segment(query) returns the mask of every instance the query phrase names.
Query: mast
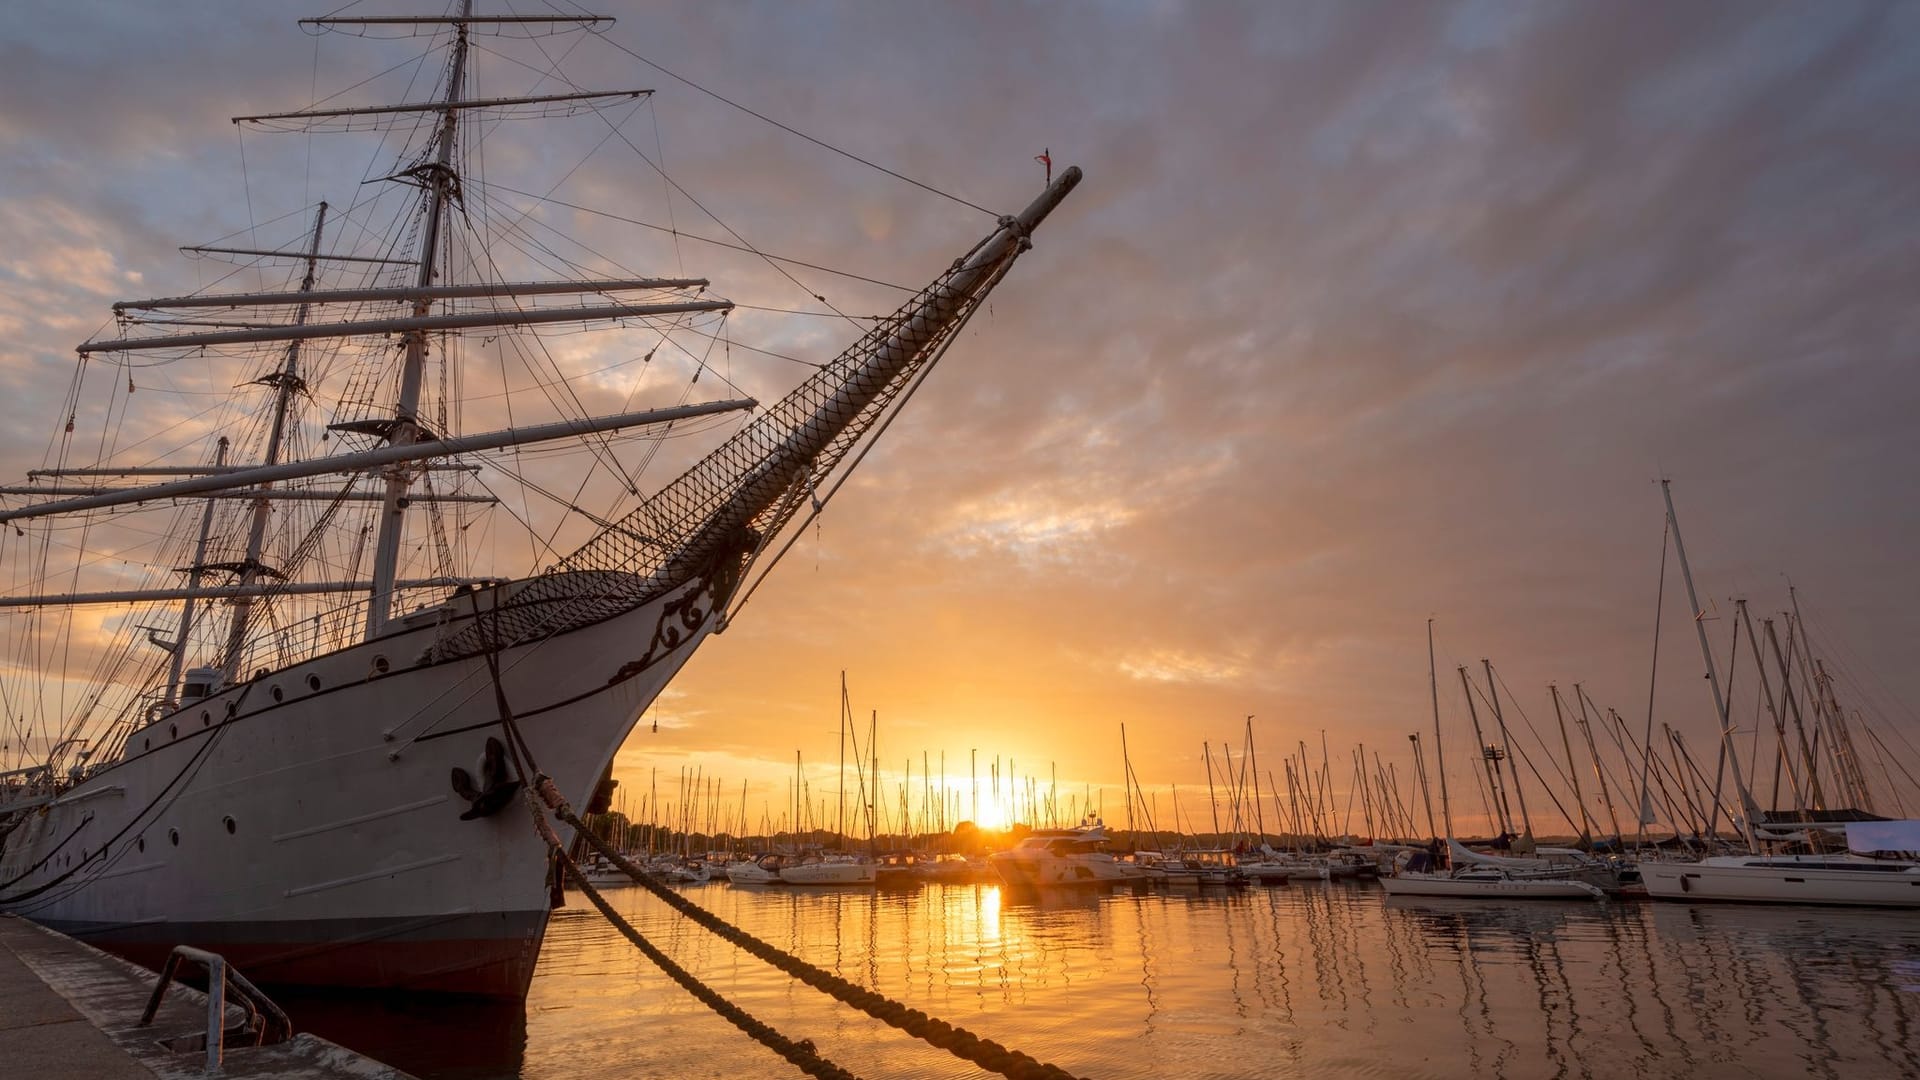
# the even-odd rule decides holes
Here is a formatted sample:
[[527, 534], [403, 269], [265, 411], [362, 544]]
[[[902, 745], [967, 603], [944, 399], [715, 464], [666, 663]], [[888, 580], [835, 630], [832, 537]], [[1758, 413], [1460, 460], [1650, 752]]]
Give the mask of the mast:
[[846, 757], [846, 743], [847, 731], [850, 721], [850, 710], [845, 671], [841, 672], [841, 688], [839, 726], [839, 763], [837, 792], [838, 804], [836, 828], [844, 843], [845, 833], [845, 793], [844, 788]]
[[1260, 844], [1263, 848], [1267, 842], [1264, 823], [1264, 815], [1260, 799], [1259, 776], [1251, 723], [1254, 715], [1248, 714], [1246, 718], [1246, 756], [1248, 770], [1252, 773], [1253, 793], [1253, 807], [1256, 826], [1259, 831]]
[[[1809, 806], [1814, 809], [1826, 809], [1826, 803], [1813, 753], [1806, 736], [1804, 720], [1792, 683], [1792, 669], [1786, 656], [1782, 654], [1773, 620], [1769, 618], [1762, 621], [1769, 644], [1781, 674], [1781, 695], [1793, 717], [1797, 745], [1806, 777]], [[1790, 637], [1790, 645], [1794, 643]]]
[[[165, 700], [170, 705], [178, 701], [178, 688], [182, 677], [188, 644], [188, 637], [194, 618], [197, 595], [202, 578], [211, 525], [216, 502], [208, 499], [204, 510], [193, 562], [189, 572], [188, 589], [171, 655]], [[216, 454], [216, 467], [224, 467], [230, 443], [224, 435], [218, 440]]]
[[1488, 699], [1500, 731], [1502, 748], [1506, 755], [1507, 767], [1512, 775], [1515, 796], [1519, 803], [1523, 830], [1523, 838], [1530, 850], [1533, 844], [1533, 836], [1521, 778], [1513, 753], [1510, 736], [1498, 698], [1497, 685], [1489, 659], [1483, 658], [1483, 665], [1489, 680]]
[[1496, 826], [1502, 835], [1511, 833], [1509, 812], [1506, 805], [1504, 787], [1500, 778], [1498, 762], [1503, 752], [1499, 748], [1487, 743], [1477, 718], [1477, 710], [1473, 703], [1473, 689], [1466, 667], [1460, 664], [1457, 669], [1461, 681], [1484, 771], [1486, 771], [1492, 810], [1497, 819]]
[[1220, 833], [1218, 806], [1214, 791], [1213, 770], [1210, 748], [1210, 742], [1203, 744], [1204, 757], [1206, 764], [1212, 827], [1217, 844]]
[[[417, 285], [424, 290], [434, 284], [437, 272], [439, 236], [446, 205], [455, 187], [456, 177], [451, 165], [459, 112], [455, 107], [465, 78], [473, 0], [461, 0], [460, 21], [456, 24], [451, 67], [438, 128], [433, 166], [419, 171], [428, 191], [420, 252]], [[376, 638], [385, 627], [390, 610], [405, 519], [406, 496], [412, 478], [407, 470], [393, 469], [387, 472], [385, 498], [379, 522], [372, 576], [374, 584], [367, 613], [365, 637]], [[395, 417], [385, 436], [389, 446], [414, 442], [419, 435], [418, 409], [427, 350], [426, 330], [413, 330], [405, 336], [405, 353]], [[423, 297], [412, 304], [415, 318], [425, 318], [433, 301]]]
[[1668, 523], [1672, 530], [1676, 555], [1679, 560], [1715, 706], [1722, 746], [1731, 768], [1736, 789], [1742, 805], [1741, 830], [1750, 851], [1755, 849], [1754, 825], [1755, 805], [1740, 768], [1736, 745], [1732, 737], [1727, 702], [1723, 696], [1704, 621], [1704, 609], [1698, 604], [1696, 592], [1671, 496], [1670, 481], [1663, 477], [1661, 484], [1667, 510]]
[[1750, 650], [1756, 666], [1769, 716], [1773, 723], [1776, 736], [1776, 753], [1770, 798], [1774, 809], [1779, 809], [1779, 792], [1781, 775], [1784, 768], [1792, 792], [1796, 814], [1803, 812], [1805, 808], [1799, 780], [1787, 743], [1784, 717], [1778, 707], [1760, 648], [1759, 641], [1754, 632], [1745, 598], [1736, 601], [1739, 616], [1746, 629]]
[[[294, 394], [305, 385], [299, 374], [301, 340], [296, 338], [288, 343], [284, 361], [280, 371], [261, 380], [275, 387], [274, 413], [262, 465], [271, 466], [279, 463], [286, 425]], [[238, 583], [243, 589], [253, 585], [266, 569], [260, 561], [272, 506], [265, 497], [254, 501], [245, 554]], [[240, 662], [253, 604], [252, 596], [242, 595], [234, 600], [223, 665], [225, 681], [233, 682]], [[323, 201], [318, 206], [308, 249], [305, 272], [299, 291], [306, 294], [313, 289], [317, 270], [317, 257], [329, 204]], [[294, 325], [305, 325], [311, 306], [301, 302], [296, 311]], [[269, 483], [261, 485], [262, 491], [271, 488]]]
[[1591, 824], [1579, 782], [1579, 771], [1572, 751], [1565, 718], [1556, 684], [1549, 683], [1550, 694], [1563, 742], [1563, 749], [1568, 761], [1568, 769], [1580, 814], [1581, 840], [1591, 846]]
[[1419, 782], [1429, 826], [1429, 835], [1437, 837], [1439, 833], [1433, 812], [1433, 806], [1421, 749], [1419, 733], [1415, 732], [1408, 735], [1412, 746], [1415, 765], [1415, 775]]
[[[1427, 620], [1427, 631], [1429, 650], [1429, 667], [1432, 710], [1435, 732], [1436, 769], [1438, 773], [1441, 793], [1442, 819], [1448, 839], [1454, 835], [1444, 763], [1444, 744], [1441, 735], [1437, 696], [1437, 678], [1435, 666], [1432, 627], [1433, 619]], [[1431, 819], [1431, 807], [1429, 803], [1429, 816]]]

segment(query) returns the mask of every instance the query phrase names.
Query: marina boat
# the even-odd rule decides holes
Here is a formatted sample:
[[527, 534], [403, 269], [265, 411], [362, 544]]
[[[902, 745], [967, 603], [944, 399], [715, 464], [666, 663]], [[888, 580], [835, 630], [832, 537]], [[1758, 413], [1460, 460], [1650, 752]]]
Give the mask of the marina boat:
[[895, 889], [916, 888], [925, 880], [919, 871], [920, 856], [910, 851], [892, 851], [875, 857], [876, 884], [884, 888]]
[[1581, 878], [1586, 869], [1574, 864], [1555, 864], [1544, 860], [1495, 857], [1473, 851], [1451, 839], [1447, 845], [1453, 861], [1450, 869], [1433, 869], [1426, 851], [1403, 852], [1396, 860], [1394, 872], [1379, 879], [1388, 896], [1459, 897], [1497, 899], [1605, 899], [1606, 891], [1599, 885]]
[[[47, 720], [0, 783], [0, 907], [150, 965], [181, 943], [218, 951], [260, 983], [387, 988], [524, 998], [549, 920], [548, 851], [516, 803], [536, 768], [583, 807], [638, 718], [786, 549], [1004, 276], [1081, 174], [1066, 169], [1021, 211], [1002, 217], [892, 313], [861, 320], [850, 348], [819, 360], [789, 394], [746, 418], [746, 396], [699, 402], [705, 356], [732, 339], [722, 319], [734, 307], [702, 278], [613, 275], [596, 249], [524, 231], [593, 211], [526, 201], [493, 185], [507, 163], [548, 168], [550, 152], [477, 156], [476, 144], [532, 119], [612, 126], [603, 109], [651, 94], [638, 88], [558, 93], [540, 63], [520, 96], [497, 96], [525, 72], [502, 63], [478, 94], [481, 33], [510, 49], [533, 28], [599, 42], [607, 20], [584, 15], [480, 16], [468, 0], [437, 16], [307, 19], [309, 31], [359, 36], [399, 24], [439, 88], [403, 102], [238, 117], [245, 129], [356, 132], [375, 143], [359, 199], [391, 198], [287, 227], [288, 244], [207, 245], [196, 253], [239, 262], [250, 285], [272, 275], [287, 287], [126, 301], [106, 334], [82, 344], [63, 451], [0, 508], [13, 582], [59, 582], [73, 591], [0, 597], [7, 656], [71, 657], [68, 665], [8, 672], [11, 700], [44, 703]], [[235, 395], [236, 428], [175, 427], [173, 457], [118, 446], [108, 435], [158, 394], [122, 394], [149, 364], [185, 360]], [[615, 356], [688, 356], [685, 404], [633, 411], [590, 410], [573, 391], [600, 339]], [[578, 455], [550, 526], [486, 549], [474, 540], [520, 517], [475, 518], [494, 485], [539, 493], [524, 455], [544, 447]], [[657, 489], [634, 450], [732, 424], [711, 453], [669, 451], [686, 470]], [[460, 397], [466, 387], [501, 389], [510, 361], [548, 418]], [[118, 556], [106, 581], [95, 557], [128, 527], [162, 539], [137, 566]], [[823, 863], [797, 873], [871, 877], [871, 865]], [[114, 606], [108, 619], [66, 617], [95, 603]], [[552, 191], [569, 174], [556, 170], [526, 190]], [[504, 427], [467, 432], [464, 418], [496, 418]], [[570, 335], [551, 351], [541, 329]]]
[[1252, 882], [1265, 885], [1285, 885], [1291, 877], [1300, 876], [1300, 868], [1296, 865], [1274, 860], [1258, 858], [1240, 860], [1239, 865], [1242, 872]]
[[1833, 855], [1757, 855], [1717, 856], [1694, 863], [1651, 862], [1640, 864], [1647, 895], [1658, 900], [1696, 902], [1709, 901], [1920, 908], [1920, 863], [1837, 854]]
[[1165, 872], [1167, 884], [1174, 887], [1202, 888], [1207, 887], [1244, 887], [1252, 883], [1247, 875], [1240, 869], [1236, 855], [1228, 849], [1187, 850], [1164, 858], [1158, 864], [1158, 868]]
[[581, 868], [589, 884], [597, 888], [620, 887], [634, 884], [632, 878], [624, 871], [603, 857], [597, 855], [582, 863]]
[[916, 873], [927, 883], [960, 884], [997, 881], [998, 877], [987, 859], [979, 859], [956, 853], [942, 853], [929, 858], [923, 858], [915, 866]]
[[1073, 828], [1034, 830], [1011, 849], [990, 855], [991, 866], [1002, 882], [1015, 888], [1054, 888], [1148, 881], [1152, 875], [1139, 865], [1116, 858], [1106, 850], [1108, 839], [1104, 826], [1095, 820]]
[[1448, 897], [1509, 900], [1516, 899], [1558, 899], [1597, 900], [1606, 898], [1604, 891], [1587, 883], [1564, 878], [1526, 878], [1497, 869], [1476, 868], [1455, 873], [1425, 873], [1409, 871], [1381, 877], [1380, 882], [1388, 896]]
[[877, 866], [872, 860], [858, 856], [822, 853], [809, 853], [804, 855], [784, 859], [778, 871], [782, 883], [797, 886], [871, 886], [877, 884]]
[[736, 860], [729, 863], [725, 872], [728, 882], [737, 885], [763, 885], [784, 884], [779, 872], [784, 856], [777, 854], [767, 854], [756, 860]]
[[1380, 867], [1375, 854], [1370, 848], [1338, 848], [1327, 855], [1327, 863], [1330, 879], [1378, 878]]
[[653, 861], [645, 867], [646, 871], [658, 880], [674, 884], [703, 884], [710, 880], [711, 872], [703, 860], [683, 857], [679, 858], [668, 857]]
[[1826, 854], [1752, 854], [1708, 857], [1697, 862], [1646, 862], [1639, 865], [1647, 893], [1653, 899], [1694, 902], [1708, 901], [1920, 908], [1920, 864], [1910, 854], [1920, 847], [1920, 821], [1873, 821], [1842, 824], [1851, 851]]

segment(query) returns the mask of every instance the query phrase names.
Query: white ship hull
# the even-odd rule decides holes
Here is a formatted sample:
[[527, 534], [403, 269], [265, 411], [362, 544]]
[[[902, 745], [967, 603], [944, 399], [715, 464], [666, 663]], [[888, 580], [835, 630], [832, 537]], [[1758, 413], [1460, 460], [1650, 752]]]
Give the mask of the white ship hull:
[[1920, 908], [1920, 868], [1910, 864], [1841, 859], [1815, 860], [1796, 862], [1792, 857], [1768, 858], [1733, 857], [1711, 859], [1698, 863], [1640, 863], [1640, 870], [1649, 896], [1656, 899], [1694, 902], [1715, 901]]
[[[491, 675], [483, 656], [418, 666], [441, 628], [417, 615], [393, 634], [256, 678], [159, 720], [129, 737], [125, 760], [92, 776], [19, 826], [0, 849], [0, 906], [151, 966], [179, 943], [219, 951], [256, 981], [525, 996], [550, 910], [546, 850], [518, 797], [490, 817], [460, 820], [470, 805], [451, 789], [452, 769], [474, 770], [489, 737], [501, 734]], [[674, 601], [711, 587], [696, 581], [633, 611], [501, 654], [502, 685], [536, 761], [576, 806], [582, 806], [636, 720], [708, 632], [711, 597], [699, 597], [691, 618]]]

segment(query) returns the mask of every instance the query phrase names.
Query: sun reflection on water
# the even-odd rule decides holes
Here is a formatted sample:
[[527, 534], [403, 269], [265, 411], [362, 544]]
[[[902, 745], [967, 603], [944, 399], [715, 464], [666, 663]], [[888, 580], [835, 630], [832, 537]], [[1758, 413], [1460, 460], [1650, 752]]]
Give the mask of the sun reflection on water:
[[[1375, 888], [1306, 883], [1219, 898], [1121, 892], [1042, 898], [990, 886], [934, 885], [906, 894], [701, 887], [687, 894], [729, 922], [889, 997], [1079, 1074], [1118, 1078], [1285, 1075], [1372, 1080], [1385, 1075], [1514, 1076], [1562, 1072], [1600, 1080], [1695, 1074], [1710, 1064], [1730, 1075], [1868, 1076], [1920, 1075], [1920, 996], [1913, 993], [1920, 929], [1903, 913], [1740, 911], [1664, 906], [1550, 904], [1498, 909], [1469, 903], [1384, 901]], [[665, 979], [592, 911], [556, 914], [525, 1010], [500, 1025], [509, 1037], [485, 1044], [419, 1010], [322, 1017], [303, 1008], [294, 1022], [430, 1080], [688, 1075], [688, 1052], [720, 1053], [733, 1080], [783, 1080], [792, 1072]], [[648, 937], [723, 996], [789, 1037], [813, 1039], [823, 1055], [859, 1075], [947, 1078], [978, 1077], [978, 1070], [830, 1000], [703, 932], [641, 890], [617, 890], [614, 902]]]

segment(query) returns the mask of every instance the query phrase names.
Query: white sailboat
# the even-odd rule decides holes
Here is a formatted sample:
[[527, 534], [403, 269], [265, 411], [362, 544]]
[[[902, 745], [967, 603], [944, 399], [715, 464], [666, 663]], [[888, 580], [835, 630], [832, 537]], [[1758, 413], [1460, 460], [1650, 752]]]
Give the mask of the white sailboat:
[[[1694, 620], [1739, 808], [1732, 816], [1748, 851], [1744, 854], [1711, 856], [1695, 862], [1645, 861], [1638, 867], [1648, 895], [1657, 900], [1692, 902], [1710, 901], [1920, 908], [1920, 821], [1885, 820], [1853, 810], [1768, 814], [1760, 810], [1741, 769], [1728, 706], [1702, 621]], [[1870, 791], [1852, 752], [1850, 739], [1836, 704], [1831, 711], [1831, 743], [1848, 749], [1834, 755], [1837, 788], [1871, 808]], [[1667, 521], [1691, 606], [1700, 610], [1668, 480], [1661, 480]], [[1817, 789], [1818, 769], [1809, 753], [1805, 777]], [[1848, 851], [1823, 851], [1844, 831]], [[1781, 690], [1790, 709], [1799, 709], [1783, 679]], [[1741, 625], [1750, 626], [1741, 603], [1742, 622], [1735, 625], [1735, 644]], [[1713, 832], [1717, 816], [1709, 820], [1707, 832]], [[1854, 814], [1872, 820], [1845, 820]], [[1757, 642], [1750, 641], [1758, 661]]]
[[1438, 708], [1437, 681], [1433, 656], [1432, 621], [1428, 622], [1430, 687], [1442, 809], [1448, 858], [1445, 866], [1434, 865], [1440, 850], [1403, 849], [1394, 859], [1392, 873], [1379, 876], [1387, 896], [1452, 897], [1508, 900], [1519, 899], [1604, 899], [1605, 891], [1591, 879], [1606, 872], [1604, 865], [1571, 850], [1564, 859], [1502, 857], [1473, 851], [1454, 839]]
[[[220, 951], [257, 981], [524, 996], [552, 906], [547, 851], [521, 811], [501, 718], [507, 711], [565, 798], [583, 806], [637, 719], [817, 508], [1030, 243], [1031, 232], [1080, 180], [1071, 168], [852, 345], [669, 484], [595, 521], [596, 535], [514, 578], [401, 575], [403, 547], [458, 549], [443, 518], [407, 523], [460, 498], [458, 479], [503, 466], [479, 452], [572, 440], [607, 455], [606, 432], [646, 433], [751, 406], [733, 399], [455, 434], [460, 410], [429, 394], [459, 387], [459, 373], [427, 362], [538, 326], [628, 331], [636, 352], [687, 331], [717, 340], [716, 320], [732, 307], [696, 277], [515, 282], [493, 278], [488, 256], [445, 257], [483, 180], [461, 170], [467, 141], [505, 112], [560, 111], [643, 92], [470, 96], [471, 36], [506, 24], [568, 30], [611, 22], [584, 16], [483, 17], [466, 0], [451, 16], [308, 19], [315, 30], [430, 32], [445, 50], [442, 89], [431, 102], [244, 118], [281, 124], [368, 120], [417, 136], [388, 180], [418, 192], [392, 238], [337, 252], [322, 246], [325, 206], [304, 251], [220, 249], [304, 266], [298, 290], [163, 298], [121, 305], [124, 332], [81, 345], [82, 358], [175, 357], [267, 348], [270, 434], [258, 464], [228, 462], [227, 448], [164, 466], [106, 460], [53, 470], [37, 501], [0, 508], [18, 556], [51, 534], [51, 520], [94, 524], [106, 508], [175, 508], [186, 584], [7, 596], [6, 609], [48, 612], [91, 603], [137, 605], [91, 685], [86, 670], [43, 672], [59, 734], [35, 736], [37, 759], [0, 776], [0, 906], [147, 963], [181, 943]], [[363, 402], [320, 438], [298, 435], [294, 411], [320, 380], [301, 347], [367, 341], [342, 400]], [[265, 527], [275, 506], [324, 507], [307, 529]], [[322, 282], [338, 266], [373, 267], [380, 279], [336, 288]], [[365, 529], [340, 511], [361, 502], [377, 507]], [[234, 603], [228, 627], [213, 627], [211, 601]], [[104, 487], [104, 478], [155, 478], [158, 484]], [[268, 535], [293, 534], [274, 565]], [[323, 476], [344, 481], [328, 488], [291, 486]], [[310, 598], [345, 596], [344, 607], [313, 606]], [[356, 576], [364, 548], [372, 574]]]
[[1842, 853], [1823, 855], [1741, 855], [1712, 857], [1693, 863], [1643, 862], [1639, 868], [1649, 896], [1659, 900], [1691, 902], [1709, 901], [1920, 908], [1920, 861], [1871, 858]]
[[1606, 865], [1574, 851], [1559, 858], [1494, 856], [1475, 851], [1450, 838], [1446, 842], [1450, 868], [1443, 870], [1427, 868], [1423, 852], [1404, 853], [1396, 859], [1395, 872], [1380, 879], [1388, 895], [1561, 899], [1603, 899], [1606, 894], [1604, 886], [1610, 872]]

